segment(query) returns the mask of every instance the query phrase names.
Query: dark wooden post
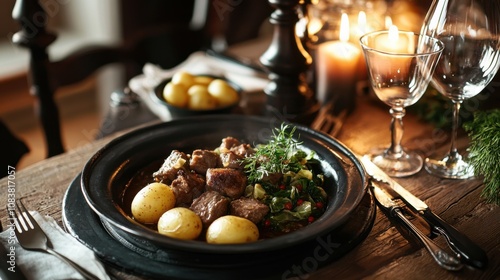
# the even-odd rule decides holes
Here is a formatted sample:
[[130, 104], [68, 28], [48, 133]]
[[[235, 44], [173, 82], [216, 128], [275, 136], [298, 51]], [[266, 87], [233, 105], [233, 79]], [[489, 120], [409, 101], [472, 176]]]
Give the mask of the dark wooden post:
[[30, 53], [30, 69], [29, 78], [31, 85], [30, 92], [37, 100], [35, 105], [36, 113], [40, 120], [44, 130], [48, 156], [49, 157], [62, 153], [64, 150], [62, 143], [58, 109], [54, 101], [53, 95], [54, 93], [49, 82], [48, 73], [48, 67], [49, 59], [46, 49], [57, 37], [53, 34], [47, 32], [46, 27], [48, 16], [37, 0], [17, 0], [12, 13], [13, 18], [20, 23], [22, 30], [13, 35], [12, 42], [28, 49]]
[[269, 47], [260, 58], [260, 62], [268, 69], [270, 73], [269, 77], [271, 81], [264, 90], [267, 96], [267, 101], [268, 111], [274, 114], [279, 114], [287, 120], [304, 124], [310, 124], [319, 109], [319, 104], [315, 99], [313, 93], [308, 86], [306, 79], [306, 72], [312, 63], [312, 58], [305, 50], [295, 31], [295, 26], [299, 18], [297, 11], [300, 0], [269, 0], [269, 2], [275, 9], [270, 18], [270, 22], [274, 25], [274, 32], [272, 41]]

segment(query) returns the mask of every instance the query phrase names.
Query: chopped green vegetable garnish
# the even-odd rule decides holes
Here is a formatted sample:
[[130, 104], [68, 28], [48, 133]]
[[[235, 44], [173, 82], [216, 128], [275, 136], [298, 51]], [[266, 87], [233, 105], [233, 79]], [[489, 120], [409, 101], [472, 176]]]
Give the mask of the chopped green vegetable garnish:
[[319, 161], [314, 158], [315, 151], [306, 152], [299, 148], [302, 143], [292, 137], [297, 129], [283, 123], [280, 128], [273, 131], [273, 137], [268, 143], [257, 145], [253, 155], [246, 157], [243, 161], [248, 178], [249, 186], [244, 194], [248, 197], [253, 197], [268, 205], [271, 210], [262, 224], [272, 226], [274, 231], [287, 232], [301, 227], [315, 220], [324, 213], [327, 200], [327, 195], [323, 188], [324, 174], [318, 173], [320, 169]]

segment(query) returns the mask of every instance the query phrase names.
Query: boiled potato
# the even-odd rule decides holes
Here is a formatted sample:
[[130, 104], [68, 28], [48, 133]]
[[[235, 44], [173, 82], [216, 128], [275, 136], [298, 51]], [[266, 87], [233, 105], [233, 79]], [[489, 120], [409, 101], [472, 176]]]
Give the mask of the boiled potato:
[[189, 101], [188, 102], [188, 108], [195, 110], [204, 110], [213, 109], [217, 107], [217, 103], [215, 99], [208, 92], [207, 87], [200, 85], [192, 85], [188, 90]]
[[226, 244], [245, 243], [254, 241], [258, 240], [259, 236], [259, 231], [257, 227], [254, 223], [247, 219], [240, 217], [231, 215], [227, 215], [221, 217], [217, 219], [208, 227], [206, 235], [206, 239], [208, 243], [221, 244]]
[[202, 76], [195, 76], [194, 79], [194, 84], [202, 85], [207, 86], [214, 80], [212, 77]]
[[158, 222], [163, 213], [173, 208], [176, 202], [175, 194], [171, 188], [165, 184], [161, 183], [151, 183], [144, 187], [137, 193], [132, 202], [131, 207], [132, 214], [135, 220], [142, 223], [149, 224], [153, 224]]
[[186, 87], [182, 84], [175, 84], [171, 82], [168, 82], [163, 91], [163, 96], [166, 101], [172, 105], [178, 107], [186, 107], [188, 103], [189, 99], [189, 98]]
[[172, 77], [171, 82], [174, 84], [181, 84], [185, 86], [185, 88], [188, 88], [195, 84], [195, 80], [193, 75], [187, 72], [183, 71], [178, 71], [180, 72], [176, 72]]
[[164, 87], [163, 96], [166, 101], [173, 106], [195, 110], [208, 110], [215, 109], [218, 107], [224, 107], [235, 104], [239, 98], [237, 91], [232, 87], [225, 80], [217, 79], [207, 76], [197, 76], [184, 71], [179, 71], [173, 75], [171, 81]]
[[169, 210], [164, 213], [160, 218], [158, 222], [158, 233], [174, 238], [186, 240], [192, 240], [197, 238], [200, 234], [202, 230], [202, 222], [200, 218], [196, 213], [191, 210], [187, 208], [181, 207], [177, 207]]
[[238, 100], [238, 95], [235, 89], [229, 85], [226, 81], [219, 79], [215, 79], [209, 84], [208, 88], [208, 92], [215, 98], [216, 98], [220, 106], [226, 106], [231, 105], [237, 102]]

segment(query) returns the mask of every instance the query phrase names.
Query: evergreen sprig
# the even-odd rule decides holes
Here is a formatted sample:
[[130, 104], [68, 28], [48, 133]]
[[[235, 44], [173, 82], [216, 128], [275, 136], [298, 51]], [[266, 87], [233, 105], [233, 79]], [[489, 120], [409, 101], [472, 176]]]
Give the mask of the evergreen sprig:
[[451, 114], [445, 114], [448, 110], [450, 113], [452, 109], [452, 105], [449, 99], [441, 94], [436, 90], [429, 85], [425, 93], [417, 103], [407, 108], [408, 112], [414, 113], [417, 117], [426, 122], [433, 124], [436, 128], [440, 128], [447, 129], [451, 128]]
[[[429, 85], [425, 93], [417, 103], [407, 108], [407, 111], [413, 113], [420, 119], [435, 126], [437, 128], [447, 130], [451, 130], [452, 122], [453, 103], [446, 97], [439, 93], [436, 89]], [[471, 121], [473, 118], [473, 112], [477, 111], [478, 105], [482, 106], [484, 101], [489, 99], [485, 96], [489, 93], [481, 92], [481, 93], [471, 98], [464, 100], [459, 113], [461, 122], [465, 123]]]
[[473, 120], [463, 124], [463, 126], [470, 136], [471, 141], [469, 149], [469, 159], [475, 170], [476, 175], [480, 175], [484, 176], [484, 181], [485, 185], [481, 195], [490, 203], [494, 203], [500, 205], [500, 122], [500, 109], [494, 109], [489, 111], [477, 111], [474, 115]]

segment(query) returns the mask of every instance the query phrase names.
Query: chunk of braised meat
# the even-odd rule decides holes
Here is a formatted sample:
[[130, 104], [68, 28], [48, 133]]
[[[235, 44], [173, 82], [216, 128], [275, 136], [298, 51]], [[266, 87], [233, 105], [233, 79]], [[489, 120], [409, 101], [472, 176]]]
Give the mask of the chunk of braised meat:
[[229, 206], [229, 199], [226, 197], [215, 191], [207, 191], [202, 194], [197, 198], [193, 202], [190, 207], [191, 211], [192, 210], [201, 218], [204, 228], [206, 228], [216, 219], [222, 216], [227, 215]]
[[191, 156], [190, 163], [190, 168], [194, 171], [199, 174], [205, 175], [208, 168], [215, 168], [221, 165], [221, 160], [218, 154], [213, 151], [197, 149], [193, 151]]
[[229, 136], [230, 137], [223, 138], [221, 143], [220, 148], [227, 149], [229, 150], [230, 149], [235, 146], [237, 146], [241, 144], [241, 142], [236, 138]]
[[255, 153], [254, 149], [248, 144], [243, 144], [237, 139], [233, 137], [227, 137], [222, 139], [222, 142], [219, 148], [221, 161], [221, 166], [226, 168], [230, 168], [242, 170], [244, 169], [244, 165], [242, 161], [245, 156], [251, 155]]
[[256, 224], [263, 220], [263, 219], [268, 213], [270, 209], [267, 205], [255, 199], [251, 198], [242, 198], [235, 200], [231, 201], [229, 209], [230, 214], [242, 217], [248, 219]]
[[244, 168], [243, 157], [238, 155], [231, 151], [227, 150], [221, 152], [220, 155], [221, 162], [221, 166], [225, 168], [229, 168], [243, 170]]
[[275, 185], [281, 182], [283, 177], [283, 174], [281, 173], [267, 173], [269, 174], [265, 174], [262, 178], [261, 181], [270, 183], [271, 184]]
[[184, 170], [179, 170], [176, 179], [172, 180], [171, 187], [175, 195], [176, 201], [176, 206], [183, 207], [189, 207], [192, 203], [194, 199], [198, 197], [204, 192], [205, 188], [205, 181], [203, 177], [199, 174], [198, 174]]
[[252, 155], [256, 152], [250, 144], [242, 144], [231, 147], [229, 150], [239, 156], [244, 157]]
[[159, 170], [153, 173], [153, 178], [157, 181], [163, 182], [169, 185], [171, 181], [175, 179], [179, 170], [188, 170], [189, 166], [189, 157], [184, 153], [177, 150], [173, 150], [169, 156], [165, 160]]
[[243, 193], [246, 187], [247, 182], [247, 178], [244, 173], [240, 170], [228, 168], [211, 168], [207, 170], [206, 177], [206, 189], [219, 192], [221, 194], [233, 199], [239, 198]]

